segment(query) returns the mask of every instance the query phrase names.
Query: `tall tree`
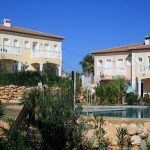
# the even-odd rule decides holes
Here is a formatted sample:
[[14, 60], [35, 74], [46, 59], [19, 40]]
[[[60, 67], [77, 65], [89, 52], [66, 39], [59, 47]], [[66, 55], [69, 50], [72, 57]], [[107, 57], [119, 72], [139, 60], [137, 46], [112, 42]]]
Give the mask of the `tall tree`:
[[92, 55], [88, 54], [87, 54], [80, 63], [80, 64], [82, 67], [84, 73], [87, 74], [94, 73], [94, 59]]

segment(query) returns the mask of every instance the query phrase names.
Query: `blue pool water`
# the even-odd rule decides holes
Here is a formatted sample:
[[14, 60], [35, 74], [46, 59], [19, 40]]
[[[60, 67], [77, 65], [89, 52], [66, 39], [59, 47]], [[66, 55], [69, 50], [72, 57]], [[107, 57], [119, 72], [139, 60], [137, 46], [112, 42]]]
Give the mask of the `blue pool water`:
[[94, 114], [98, 116], [116, 117], [127, 118], [150, 118], [150, 106], [92, 106], [94, 107], [90, 106], [83, 106], [83, 107], [85, 111], [82, 112], [82, 115], [92, 115]]

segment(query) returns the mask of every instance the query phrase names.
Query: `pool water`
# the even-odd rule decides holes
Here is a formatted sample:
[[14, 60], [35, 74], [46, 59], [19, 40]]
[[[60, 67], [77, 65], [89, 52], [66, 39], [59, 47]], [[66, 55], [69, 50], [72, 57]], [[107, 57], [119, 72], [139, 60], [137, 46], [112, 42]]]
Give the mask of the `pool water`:
[[90, 115], [94, 114], [98, 116], [116, 117], [127, 118], [150, 118], [150, 106], [105, 106], [107, 107], [103, 106], [98, 107], [94, 106], [94, 109], [90, 109], [92, 110], [82, 112], [83, 115]]

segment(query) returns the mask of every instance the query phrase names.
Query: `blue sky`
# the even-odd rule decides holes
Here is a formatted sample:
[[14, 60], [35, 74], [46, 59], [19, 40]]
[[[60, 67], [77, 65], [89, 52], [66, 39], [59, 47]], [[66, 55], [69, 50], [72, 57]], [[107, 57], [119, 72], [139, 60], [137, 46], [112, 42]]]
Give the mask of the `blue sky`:
[[14, 26], [18, 26], [41, 31], [58, 35], [64, 36], [66, 38], [63, 42], [63, 69], [66, 71], [70, 71], [74, 70], [81, 71], [79, 63], [83, 58], [87, 54], [92, 50], [96, 50], [118, 46], [129, 44], [138, 43], [144, 43], [144, 35], [150, 35], [150, 0], [0, 0], [0, 20], [2, 24], [3, 18], [10, 18], [12, 21]]

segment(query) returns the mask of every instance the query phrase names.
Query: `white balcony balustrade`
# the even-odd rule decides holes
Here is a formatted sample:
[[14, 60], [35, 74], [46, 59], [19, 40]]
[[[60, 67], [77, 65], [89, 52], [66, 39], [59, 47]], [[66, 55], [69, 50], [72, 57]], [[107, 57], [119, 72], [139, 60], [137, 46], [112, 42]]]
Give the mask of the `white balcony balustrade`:
[[98, 70], [98, 75], [112, 75], [112, 70], [113, 72], [112, 68], [99, 67]]
[[19, 55], [21, 54], [21, 48], [19, 47], [12, 46], [4, 45], [0, 45], [0, 53], [3, 53], [8, 54], [6, 53], [10, 54], [14, 54]]
[[48, 58], [61, 59], [61, 52], [54, 51], [42, 50], [36, 50], [32, 51], [32, 57], [37, 57], [44, 58]]
[[150, 73], [150, 65], [140, 65], [139, 68], [139, 73]]
[[103, 67], [98, 67], [98, 73], [97, 71], [98, 75], [108, 75], [112, 76], [117, 75], [125, 75], [126, 71], [125, 73], [125, 68], [115, 68], [117, 69]]

